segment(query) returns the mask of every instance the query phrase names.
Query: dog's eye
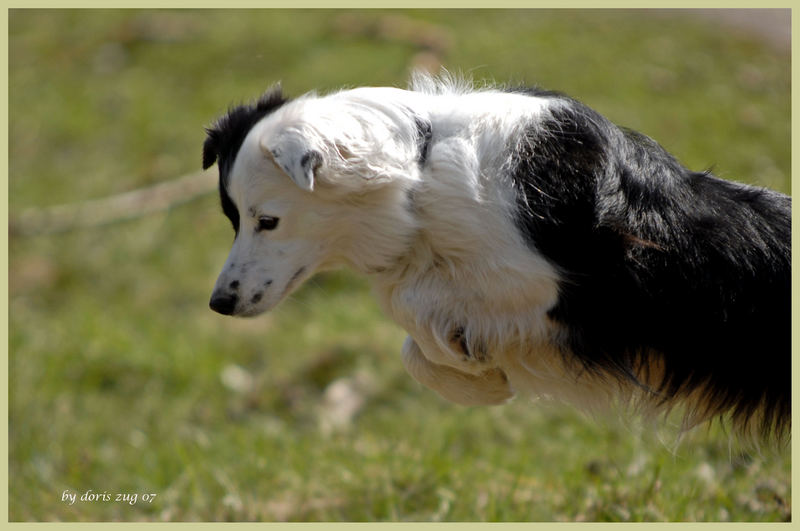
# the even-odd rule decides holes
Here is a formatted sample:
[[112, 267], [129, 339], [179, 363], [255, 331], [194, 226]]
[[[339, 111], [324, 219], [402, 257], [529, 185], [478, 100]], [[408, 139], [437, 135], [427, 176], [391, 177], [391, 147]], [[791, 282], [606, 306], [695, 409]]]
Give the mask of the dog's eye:
[[277, 226], [280, 218], [265, 216], [259, 218], [258, 223], [257, 231], [268, 230], [274, 230]]

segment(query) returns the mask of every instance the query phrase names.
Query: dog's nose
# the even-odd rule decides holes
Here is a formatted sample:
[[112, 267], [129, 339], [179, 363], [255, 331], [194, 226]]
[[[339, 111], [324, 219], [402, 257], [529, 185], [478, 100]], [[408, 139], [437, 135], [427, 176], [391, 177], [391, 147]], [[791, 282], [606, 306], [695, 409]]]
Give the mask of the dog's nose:
[[212, 310], [224, 315], [230, 315], [233, 313], [238, 301], [238, 295], [231, 293], [213, 293], [209, 305]]

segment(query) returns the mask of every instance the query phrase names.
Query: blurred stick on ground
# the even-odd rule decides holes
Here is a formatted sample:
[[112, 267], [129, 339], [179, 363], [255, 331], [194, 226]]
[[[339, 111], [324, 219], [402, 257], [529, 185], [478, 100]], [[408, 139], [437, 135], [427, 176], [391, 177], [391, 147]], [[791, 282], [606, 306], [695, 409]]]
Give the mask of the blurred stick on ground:
[[151, 186], [104, 198], [77, 203], [60, 205], [43, 208], [29, 208], [9, 218], [9, 230], [11, 235], [24, 235], [49, 234], [100, 225], [143, 216], [168, 209], [173, 206], [189, 201], [212, 191], [217, 183], [217, 171], [213, 170], [206, 172], [197, 172]]

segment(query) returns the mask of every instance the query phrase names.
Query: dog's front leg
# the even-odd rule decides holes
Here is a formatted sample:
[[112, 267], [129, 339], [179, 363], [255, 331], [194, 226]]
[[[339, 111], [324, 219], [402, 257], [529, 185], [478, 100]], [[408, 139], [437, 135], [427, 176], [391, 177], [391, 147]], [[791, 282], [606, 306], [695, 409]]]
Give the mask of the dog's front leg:
[[403, 362], [408, 372], [420, 383], [432, 389], [448, 400], [463, 405], [487, 405], [503, 403], [513, 396], [513, 391], [504, 372], [498, 368], [492, 368], [476, 375], [465, 373], [449, 366], [436, 364], [427, 359], [413, 338], [409, 336], [405, 340], [402, 351]]

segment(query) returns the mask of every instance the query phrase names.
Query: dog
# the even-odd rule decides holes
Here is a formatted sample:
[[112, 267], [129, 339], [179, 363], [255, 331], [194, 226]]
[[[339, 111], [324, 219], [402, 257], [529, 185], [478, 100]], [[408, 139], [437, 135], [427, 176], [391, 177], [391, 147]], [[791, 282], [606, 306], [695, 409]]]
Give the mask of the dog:
[[790, 249], [791, 197], [687, 169], [650, 137], [615, 125], [595, 111], [562, 93], [536, 88], [474, 85], [454, 77], [416, 74], [408, 90], [390, 87], [365, 87], [288, 99], [277, 84], [254, 103], [235, 106], [208, 128], [203, 148], [203, 169], [218, 163], [221, 206], [237, 234], [210, 298], [210, 308], [224, 315], [253, 316], [271, 309], [316, 272], [344, 264], [369, 277], [384, 311], [409, 333], [401, 351], [404, 366], [415, 379], [450, 401], [466, 405], [501, 404], [519, 393], [571, 402], [591, 412], [615, 403], [634, 405], [638, 411], [665, 413], [680, 405], [684, 428], [721, 417], [741, 432], [770, 437], [787, 435], [790, 425]]

